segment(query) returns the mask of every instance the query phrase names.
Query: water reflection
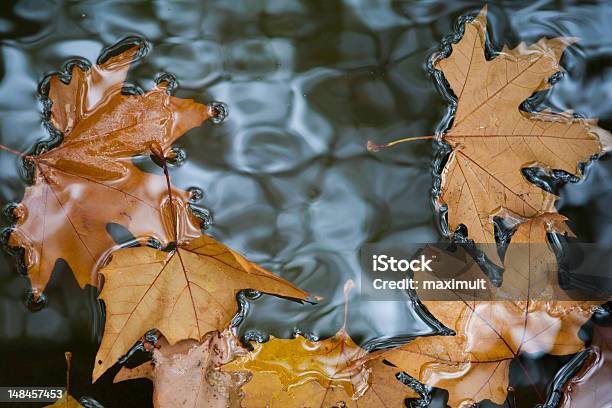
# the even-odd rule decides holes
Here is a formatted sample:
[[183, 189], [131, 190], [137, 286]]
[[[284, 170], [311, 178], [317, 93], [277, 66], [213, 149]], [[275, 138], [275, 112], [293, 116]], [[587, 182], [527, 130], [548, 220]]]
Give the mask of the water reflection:
[[[208, 123], [178, 141], [189, 157], [182, 166], [171, 169], [174, 183], [185, 189], [196, 186], [204, 192], [199, 204], [212, 212], [215, 224], [208, 230], [228, 245], [325, 300], [316, 306], [305, 306], [266, 296], [254, 301], [239, 333], [256, 331], [286, 338], [298, 329], [322, 339], [335, 333], [342, 323], [343, 283], [350, 278], [359, 283], [358, 249], [367, 241], [424, 242], [438, 238], [430, 203], [432, 146], [424, 141], [371, 155], [365, 149], [367, 140], [388, 141], [399, 137], [432, 134], [447, 109], [424, 70], [425, 61], [442, 37], [452, 31], [457, 16], [478, 10], [481, 2], [295, 1], [156, 2], [98, 1], [58, 4], [17, 0], [1, 19], [0, 142], [22, 152], [47, 135], [41, 125], [41, 109], [36, 100], [36, 86], [45, 73], [59, 69], [66, 59], [79, 55], [94, 62], [101, 48], [129, 35], [142, 35], [153, 44], [148, 57], [131, 70], [128, 79], [144, 89], [152, 89], [157, 75], [167, 71], [178, 77], [177, 97], [225, 101], [231, 114], [220, 127]], [[612, 8], [609, 3], [553, 2], [495, 2], [489, 10], [491, 40], [497, 46], [535, 40], [543, 36], [572, 35], [580, 38], [561, 61], [568, 71], [546, 96], [544, 104], [559, 109], [573, 109], [586, 116], [600, 118], [600, 124], [609, 129], [612, 123], [612, 106], [607, 102], [612, 84], [610, 70]], [[60, 264], [56, 289], [48, 294], [48, 306], [36, 313], [27, 312], [22, 299], [28, 281], [14, 273], [13, 261], [6, 255], [0, 265], [0, 345], [13, 348], [17, 340], [37, 348], [41, 341], [56, 343], [59, 349], [86, 342], [94, 347], [100, 332], [98, 307], [91, 294], [78, 295], [70, 276]], [[561, 190], [561, 209], [576, 222], [575, 231], [586, 240], [612, 241], [612, 220], [604, 204], [610, 200], [612, 164], [608, 158], [590, 166], [584, 181]], [[352, 298], [349, 314], [351, 336], [362, 344], [384, 337], [427, 334], [430, 330], [411, 305], [397, 302], [361, 303]], [[15, 158], [0, 152], [1, 204], [22, 199], [24, 188]], [[26, 384], [32, 380], [31, 374], [19, 374]]]

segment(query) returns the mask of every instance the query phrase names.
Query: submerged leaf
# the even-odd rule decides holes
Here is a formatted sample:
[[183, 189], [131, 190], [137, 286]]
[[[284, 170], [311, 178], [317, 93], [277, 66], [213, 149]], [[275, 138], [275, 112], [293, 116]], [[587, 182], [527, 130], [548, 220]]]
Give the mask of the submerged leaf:
[[[344, 407], [348, 408], [367, 407], [402, 407], [406, 398], [418, 398], [417, 394], [397, 379], [396, 375], [400, 370], [386, 364], [379, 360], [373, 360], [366, 363], [359, 369], [353, 369], [354, 373], [365, 384], [354, 384], [347, 389], [346, 384], [338, 384], [335, 377], [329, 378], [321, 382], [315, 379], [316, 375], [311, 378], [304, 378], [303, 382], [291, 387], [286, 387], [277, 373], [251, 368], [253, 379], [241, 388], [245, 395], [242, 407], [246, 408], [271, 407], [297, 408], [310, 407]], [[356, 385], [365, 388], [360, 395], [359, 390], [352, 388]], [[301, 360], [303, 364], [307, 365], [309, 360]], [[363, 374], [357, 374], [359, 370], [363, 370]], [[292, 346], [289, 351], [296, 351]], [[349, 374], [343, 372], [342, 377]], [[325, 358], [321, 355], [319, 359]]]
[[240, 388], [248, 379], [248, 373], [228, 373], [220, 371], [218, 367], [233, 360], [237, 355], [246, 353], [232, 333], [227, 330], [222, 333], [214, 332], [208, 333], [200, 343], [193, 340], [187, 340], [171, 345], [162, 337], [153, 351], [153, 360], [142, 364], [134, 368], [123, 367], [114, 378], [115, 383], [132, 379], [145, 378], [153, 381], [153, 407], [205, 407], [216, 408], [239, 407], [242, 398]]
[[[564, 218], [556, 214], [546, 214], [520, 224], [514, 235], [505, 260], [514, 269], [508, 277], [504, 276], [502, 290], [509, 284], [514, 297], [521, 294], [523, 301], [498, 300], [465, 300], [459, 292], [449, 291], [457, 300], [453, 301], [424, 301], [425, 306], [441, 322], [457, 334], [452, 336], [421, 337], [398, 349], [381, 353], [383, 357], [427, 385], [449, 390], [449, 406], [454, 407], [466, 407], [486, 399], [501, 405], [506, 399], [509, 382], [509, 367], [512, 360], [522, 364], [518, 358], [522, 353], [547, 353], [553, 355], [566, 355], [578, 352], [584, 348], [584, 343], [577, 335], [581, 327], [590, 317], [597, 302], [556, 301], [531, 300], [529, 286], [548, 278], [547, 263], [540, 260], [538, 253], [546, 242], [546, 233], [558, 222], [563, 222]], [[525, 250], [512, 253], [512, 245], [528, 244], [536, 253]], [[545, 251], [547, 256], [552, 256], [550, 251]]]

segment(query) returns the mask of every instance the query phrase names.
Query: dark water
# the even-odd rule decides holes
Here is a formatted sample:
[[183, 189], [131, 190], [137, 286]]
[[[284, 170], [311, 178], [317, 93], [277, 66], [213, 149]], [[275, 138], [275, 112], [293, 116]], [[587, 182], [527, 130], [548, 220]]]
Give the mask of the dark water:
[[[180, 84], [174, 95], [206, 102], [217, 100], [229, 105], [230, 115], [222, 125], [206, 124], [179, 139], [188, 157], [182, 166], [172, 168], [173, 182], [181, 188], [200, 187], [204, 193], [201, 205], [213, 213], [214, 223], [209, 232], [231, 247], [325, 300], [313, 307], [266, 296], [253, 301], [239, 329], [240, 335], [289, 337], [296, 330], [320, 339], [332, 335], [341, 327], [344, 283], [349, 278], [359, 281], [358, 249], [366, 242], [428, 242], [440, 239], [431, 204], [433, 146], [425, 140], [374, 154], [366, 152], [366, 140], [388, 141], [404, 136], [433, 134], [448, 110], [426, 71], [426, 60], [461, 15], [476, 12], [483, 3], [452, 1], [242, 1], [213, 2], [50, 2], [26, 1], [2, 3], [0, 14], [0, 143], [23, 152], [37, 141], [48, 137], [41, 123], [41, 107], [36, 98], [38, 83], [47, 72], [58, 70], [67, 59], [79, 55], [94, 62], [101, 49], [129, 35], [139, 35], [150, 41], [152, 52], [129, 74], [130, 81], [148, 90], [160, 72], [174, 73]], [[88, 381], [104, 321], [93, 289], [80, 290], [66, 265], [60, 261], [46, 292], [48, 303], [41, 311], [29, 312], [23, 300], [30, 283], [16, 273], [14, 259], [3, 253], [0, 266], [0, 385], [56, 385], [65, 383], [64, 350], [73, 350], [72, 394], [93, 397], [106, 407], [149, 406], [151, 387], [144, 379], [111, 386], [114, 368], [94, 386]], [[551, 91], [541, 96], [540, 105], [600, 118], [600, 126], [612, 130], [612, 25], [612, 2], [508, 1], [489, 3], [489, 33], [494, 47], [562, 35], [580, 38], [564, 55], [562, 62], [567, 71]], [[560, 189], [559, 210], [570, 217], [580, 240], [612, 243], [612, 163], [609, 156], [589, 166], [584, 180]], [[355, 298], [350, 301], [349, 332], [362, 346], [396, 338], [434, 333], [412, 305], [395, 302], [360, 302]], [[14, 157], [0, 151], [0, 204], [21, 200], [25, 185]], [[568, 358], [529, 359], [543, 394]], [[534, 406], [534, 396], [520, 375], [510, 374], [516, 391], [509, 406]], [[432, 406], [441, 406], [445, 392], [436, 392]]]

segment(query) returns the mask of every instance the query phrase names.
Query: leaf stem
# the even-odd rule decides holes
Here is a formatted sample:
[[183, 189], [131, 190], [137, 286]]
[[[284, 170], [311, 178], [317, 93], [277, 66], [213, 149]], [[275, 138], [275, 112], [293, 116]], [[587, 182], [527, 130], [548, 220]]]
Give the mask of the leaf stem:
[[372, 141], [368, 141], [367, 146], [368, 151], [375, 152], [385, 148], [391, 147], [398, 144], [419, 140], [431, 140], [435, 139], [435, 136], [416, 136], [414, 137], [410, 137], [397, 140], [390, 142], [386, 144], [377, 144]]
[[177, 247], [178, 245], [178, 224], [177, 215], [175, 209], [169, 173], [165, 155], [163, 153], [161, 146], [155, 146], [152, 150], [158, 157], [162, 161], [164, 176], [165, 176], [168, 193], [170, 201], [170, 208], [172, 220], [173, 233], [174, 237], [174, 242]]
[[71, 363], [71, 359], [72, 355], [71, 352], [65, 352], [65, 359], [67, 368], [66, 371], [66, 392], [69, 392], [70, 386], [70, 377]]
[[25, 154], [21, 152], [19, 152], [15, 150], [0, 144], [0, 150], [3, 150], [13, 154], [20, 157], [23, 157]]
[[348, 316], [348, 312], [349, 294], [354, 287], [354, 282], [352, 279], [348, 279], [350, 280], [347, 280], [344, 286], [344, 311], [343, 324], [341, 330], [341, 331], [345, 331], [347, 327]]

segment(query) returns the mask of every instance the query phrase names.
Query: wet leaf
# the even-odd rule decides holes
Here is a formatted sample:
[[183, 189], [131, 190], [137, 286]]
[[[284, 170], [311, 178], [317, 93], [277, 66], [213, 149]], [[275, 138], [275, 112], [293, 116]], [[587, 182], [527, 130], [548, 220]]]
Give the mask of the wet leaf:
[[[436, 59], [434, 67], [442, 71], [457, 99], [456, 111], [452, 126], [441, 138], [453, 147], [441, 175], [441, 193], [437, 199], [437, 205], [448, 205], [448, 224], [452, 232], [461, 224], [467, 226], [469, 237], [477, 243], [495, 243], [492, 216], [502, 207], [522, 217], [532, 217], [555, 210], [554, 203], [557, 197], [529, 182], [522, 174], [522, 169], [531, 166], [562, 170], [577, 175], [582, 174], [578, 165], [612, 146], [612, 137], [608, 132], [596, 126], [594, 121], [574, 117], [568, 113], [554, 113], [550, 111], [526, 112], [520, 109], [521, 104], [534, 93], [550, 88], [549, 78], [562, 69], [559, 60], [566, 47], [576, 40], [569, 38], [542, 39], [529, 46], [523, 43], [512, 49], [505, 48], [490, 60], [485, 58], [486, 29], [486, 6], [473, 21], [464, 23], [464, 33], [460, 41], [452, 45], [452, 52], [448, 57]], [[375, 149], [381, 147], [370, 143], [369, 147]], [[495, 254], [488, 254], [496, 261]]]
[[239, 291], [248, 288], [275, 295], [304, 300], [313, 299], [310, 295], [277, 276], [252, 263], [207, 235], [198, 238], [180, 244], [174, 250], [167, 252], [148, 247], [141, 247], [121, 249], [114, 253], [108, 265], [100, 271], [106, 281], [99, 297], [106, 303], [106, 323], [103, 339], [97, 355], [93, 375], [93, 382], [111, 366], [148, 330], [156, 327], [172, 345], [183, 339], [201, 340], [208, 332], [224, 330], [238, 310], [236, 296]]
[[230, 373], [219, 371], [218, 367], [233, 360], [236, 355], [247, 353], [230, 331], [212, 332], [205, 335], [201, 343], [193, 340], [187, 340], [171, 345], [162, 337], [153, 351], [153, 359], [134, 368], [123, 367], [114, 378], [115, 383], [131, 379], [144, 378], [151, 380], [154, 386], [153, 399], [153, 407], [207, 407], [214, 408], [239, 407], [242, 398], [240, 390], [241, 385], [248, 380], [248, 373]]
[[395, 374], [401, 371], [378, 360], [369, 361], [362, 365], [354, 365], [356, 361], [367, 353], [354, 343], [345, 331], [340, 331], [334, 337], [318, 342], [313, 342], [300, 336], [294, 339], [272, 339], [264, 344], [254, 343], [255, 350], [247, 356], [225, 367], [224, 370], [249, 370], [254, 377], [243, 388], [245, 395], [243, 407], [259, 407], [263, 406], [278, 407], [336, 406], [353, 407], [392, 407], [403, 406], [403, 401], [407, 398], [418, 398], [417, 394], [395, 378]]
[[[522, 353], [547, 353], [553, 355], [566, 355], [576, 353], [584, 348], [584, 343], [578, 336], [579, 329], [590, 317], [597, 302], [554, 301], [530, 300], [528, 286], [542, 278], [538, 274], [547, 274], [547, 270], [542, 268], [538, 256], [527, 251], [506, 253], [506, 261], [522, 271], [522, 275], [515, 270], [507, 281], [505, 275], [502, 290], [506, 284], [512, 285], [512, 290], [523, 295], [524, 301], [495, 300], [491, 301], [465, 300], [460, 293], [452, 291], [457, 301], [424, 301], [423, 303], [434, 316], [447, 327], [455, 332], [454, 336], [421, 337], [398, 349], [381, 353], [383, 357], [423, 383], [449, 390], [449, 406], [454, 407], [466, 407], [486, 399], [502, 405], [507, 396], [510, 362], [515, 361], [522, 367], [519, 357]], [[558, 223], [563, 223], [564, 218], [556, 214], [546, 214], [520, 224], [512, 239], [512, 244], [529, 244], [538, 250], [546, 241], [546, 233]], [[547, 256], [552, 256], [550, 251], [546, 251]], [[543, 402], [546, 396], [539, 395]]]
[[563, 408], [580, 407], [601, 408], [612, 406], [612, 395], [609, 391], [610, 381], [612, 377], [612, 327], [608, 326], [596, 326], [594, 332], [592, 346], [594, 353], [594, 357], [588, 366], [567, 384], [563, 400], [560, 406]]
[[[25, 162], [33, 167], [33, 184], [27, 188], [22, 201], [15, 214], [19, 219], [10, 238], [10, 245], [25, 247], [25, 260], [32, 286], [37, 291], [43, 291], [57, 259], [64, 258], [74, 271], [81, 286], [89, 283], [96, 284], [96, 264], [115, 243], [105, 229], [108, 223], [117, 223], [126, 228], [136, 237], [153, 237], [165, 244], [170, 240], [159, 215], [165, 196], [166, 186], [163, 177], [142, 172], [130, 162], [133, 156], [150, 154], [153, 148], [167, 152], [178, 137], [208, 118], [207, 106], [192, 101], [173, 97], [168, 94], [163, 83], [143, 95], [125, 95], [120, 92], [130, 64], [139, 49], [137, 45], [85, 70], [78, 65], [72, 65], [69, 82], [65, 83], [58, 73], [49, 79], [50, 123], [63, 133], [63, 140], [59, 145], [37, 155], [24, 157]], [[175, 197], [187, 199], [187, 192], [174, 190]]]
[[503, 287], [499, 289], [492, 287], [492, 295], [494, 299], [537, 299], [557, 300], [570, 299], [558, 286], [558, 267], [555, 252], [551, 249], [547, 239], [547, 234], [552, 233], [568, 236], [574, 235], [566, 224], [567, 218], [557, 213], [546, 213], [530, 219], [522, 218], [503, 209], [497, 215], [503, 217], [508, 227], [516, 229], [512, 236], [510, 244], [507, 248], [504, 259]]
[[438, 203], [449, 205], [448, 220], [452, 231], [461, 223], [467, 225], [470, 238], [477, 242], [494, 242], [491, 215], [501, 206], [523, 217], [532, 217], [542, 213], [554, 211], [555, 196], [528, 182], [522, 174], [521, 169], [532, 165], [563, 170], [573, 174], [581, 174], [577, 164], [602, 151], [602, 144], [610, 148], [610, 135], [591, 121], [549, 111], [527, 113], [519, 109], [521, 103], [534, 93], [550, 87], [549, 78], [561, 69], [559, 61], [564, 49], [575, 40], [567, 38], [542, 39], [529, 47], [522, 43], [514, 49], [505, 48], [489, 62], [485, 59], [486, 9], [472, 22], [465, 24], [465, 32], [461, 40], [453, 46], [451, 56], [438, 61], [434, 66], [443, 72], [457, 98], [457, 108], [452, 127], [443, 138], [454, 148], [442, 173], [442, 191]]
[[395, 374], [400, 371], [378, 360], [367, 361], [362, 364], [358, 361], [368, 354], [351, 339], [346, 330], [346, 310], [345, 312], [345, 324], [334, 336], [322, 341], [312, 341], [300, 336], [293, 339], [282, 339], [274, 338], [264, 343], [252, 343], [254, 351], [223, 367], [223, 371], [249, 370], [254, 377], [243, 387], [245, 394], [243, 407], [308, 407], [312, 406], [331, 407], [391, 407], [402, 406], [405, 399], [419, 396], [396, 378]]

